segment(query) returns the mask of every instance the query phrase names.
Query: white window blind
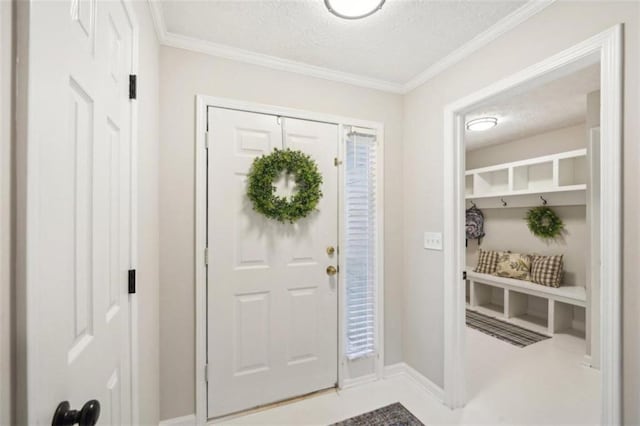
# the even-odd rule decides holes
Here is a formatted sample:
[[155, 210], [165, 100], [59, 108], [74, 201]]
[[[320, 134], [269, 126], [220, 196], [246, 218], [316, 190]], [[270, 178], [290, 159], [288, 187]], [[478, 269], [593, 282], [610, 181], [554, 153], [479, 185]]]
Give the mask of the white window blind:
[[348, 135], [346, 145], [345, 172], [345, 209], [346, 213], [345, 240], [346, 245], [345, 258], [346, 313], [346, 334], [347, 338], [346, 355], [348, 359], [354, 359], [374, 355], [376, 351], [376, 278], [376, 180], [376, 156], [377, 146], [375, 134], [352, 131]]

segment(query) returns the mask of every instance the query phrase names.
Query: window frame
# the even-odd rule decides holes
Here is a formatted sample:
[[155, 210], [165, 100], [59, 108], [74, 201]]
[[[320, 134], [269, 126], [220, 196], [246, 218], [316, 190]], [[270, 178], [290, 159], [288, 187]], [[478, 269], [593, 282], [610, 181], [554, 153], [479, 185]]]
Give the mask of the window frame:
[[[348, 133], [352, 128], [360, 132], [369, 132], [375, 134], [376, 138], [376, 216], [375, 220], [377, 232], [376, 238], [375, 259], [376, 283], [375, 282], [376, 302], [374, 314], [376, 318], [374, 331], [376, 352], [373, 356], [349, 360], [346, 355], [346, 340], [347, 336], [346, 321], [346, 291], [345, 274], [339, 273], [339, 324], [340, 328], [339, 337], [339, 388], [347, 388], [357, 384], [364, 380], [373, 380], [382, 378], [384, 374], [384, 125], [380, 123], [363, 124], [347, 121], [340, 125], [339, 174], [339, 248], [346, 247], [346, 209], [345, 173], [346, 145]], [[345, 250], [339, 250], [339, 265], [345, 265]]]

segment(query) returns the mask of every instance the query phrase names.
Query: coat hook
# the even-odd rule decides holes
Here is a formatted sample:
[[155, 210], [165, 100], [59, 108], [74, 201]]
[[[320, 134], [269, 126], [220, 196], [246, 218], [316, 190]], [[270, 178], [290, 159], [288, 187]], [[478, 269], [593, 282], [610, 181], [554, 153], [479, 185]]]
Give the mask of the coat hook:
[[541, 201], [542, 199], [543, 205], [547, 205], [547, 200], [541, 196], [540, 197]]
[[470, 203], [472, 207], [473, 208], [477, 208], [476, 204], [471, 200], [470, 199]]
[[502, 202], [502, 206], [505, 207], [507, 206], [507, 201], [506, 203], [502, 197], [500, 200]]

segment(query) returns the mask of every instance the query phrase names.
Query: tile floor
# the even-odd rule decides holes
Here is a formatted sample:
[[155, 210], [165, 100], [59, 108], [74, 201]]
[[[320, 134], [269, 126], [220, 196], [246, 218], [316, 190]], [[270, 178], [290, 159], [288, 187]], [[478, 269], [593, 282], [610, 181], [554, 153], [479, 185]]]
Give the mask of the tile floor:
[[426, 425], [464, 424], [541, 425], [596, 425], [599, 419], [599, 372], [583, 365], [584, 339], [562, 334], [522, 349], [467, 328], [468, 368], [467, 376], [469, 401], [464, 409], [451, 411], [407, 376], [397, 376], [341, 391], [331, 391], [305, 399], [216, 423], [234, 425], [326, 425], [399, 401]]

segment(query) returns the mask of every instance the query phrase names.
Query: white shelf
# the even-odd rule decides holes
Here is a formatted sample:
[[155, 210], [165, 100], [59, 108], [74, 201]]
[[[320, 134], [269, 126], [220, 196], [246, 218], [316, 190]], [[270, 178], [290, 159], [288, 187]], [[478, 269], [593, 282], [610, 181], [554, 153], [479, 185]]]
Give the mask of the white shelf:
[[471, 205], [471, 200], [480, 207], [488, 208], [493, 207], [522, 207], [541, 204], [540, 196], [543, 196], [549, 205], [584, 205], [586, 201], [586, 185], [588, 173], [587, 168], [586, 149], [580, 149], [526, 160], [496, 165], [467, 171], [465, 175], [465, 187], [467, 204]]
[[572, 286], [565, 286], [557, 288], [547, 287], [525, 281], [472, 272], [472, 268], [467, 268], [467, 274], [469, 298], [468, 308], [492, 316], [497, 315], [502, 319], [528, 329], [550, 335], [561, 332], [567, 332], [584, 337], [584, 324], [577, 324], [575, 318], [575, 309], [584, 311], [586, 304], [586, 292], [584, 287]]

